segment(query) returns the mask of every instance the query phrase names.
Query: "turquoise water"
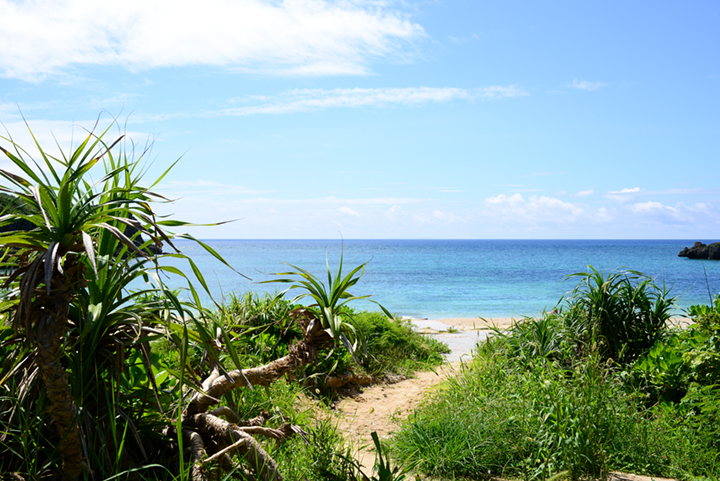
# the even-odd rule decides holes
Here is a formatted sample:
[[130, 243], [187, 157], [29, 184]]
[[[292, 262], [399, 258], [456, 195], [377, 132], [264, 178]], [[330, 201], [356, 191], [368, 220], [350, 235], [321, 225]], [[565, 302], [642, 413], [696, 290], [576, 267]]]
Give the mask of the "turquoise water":
[[[237, 270], [253, 280], [248, 281], [224, 266], [198, 246], [188, 242], [178, 242], [177, 246], [197, 263], [205, 277], [215, 298], [226, 299], [229, 292], [273, 292], [284, 287], [278, 284], [257, 284], [274, 277], [270, 273], [288, 270], [282, 261], [296, 265], [326, 279], [326, 257], [335, 269], [342, 250], [348, 267], [370, 260], [363, 277], [352, 293], [356, 295], [370, 294], [392, 312], [406, 316], [434, 318], [457, 317], [503, 317], [533, 315], [554, 307], [560, 298], [577, 284], [576, 280], [563, 280], [569, 274], [586, 271], [588, 265], [608, 271], [620, 268], [634, 269], [655, 277], [658, 283], [664, 282], [678, 298], [679, 310], [694, 304], [709, 302], [707, 281], [713, 294], [720, 292], [720, 261], [700, 261], [676, 257], [683, 247], [693, 245], [694, 240], [370, 240], [213, 240], [205, 241], [216, 250]], [[373, 304], [358, 302], [356, 307], [373, 309]], [[169, 285], [179, 287], [182, 283], [172, 280]]]

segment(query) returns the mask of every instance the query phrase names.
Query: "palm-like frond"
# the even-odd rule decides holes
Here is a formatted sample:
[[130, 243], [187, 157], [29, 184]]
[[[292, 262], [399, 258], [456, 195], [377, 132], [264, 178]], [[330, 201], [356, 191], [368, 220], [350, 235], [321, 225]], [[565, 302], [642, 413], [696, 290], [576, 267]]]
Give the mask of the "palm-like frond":
[[327, 278], [327, 285], [309, 271], [289, 263], [284, 263], [296, 270], [274, 274], [278, 276], [291, 276], [267, 281], [264, 283], [288, 283], [293, 284], [286, 290], [299, 289], [305, 291], [294, 298], [291, 303], [296, 303], [307, 297], [314, 301], [305, 309], [313, 314], [314, 318], [311, 322], [319, 322], [322, 328], [326, 330], [334, 340], [336, 346], [341, 342], [357, 362], [359, 362], [356, 356], [357, 348], [361, 347], [365, 353], [364, 339], [355, 328], [342, 313], [342, 307], [353, 300], [367, 300], [379, 306], [388, 317], [393, 317], [383, 306], [371, 299], [369, 295], [355, 296], [348, 291], [355, 286], [362, 276], [367, 262], [353, 268], [349, 273], [343, 276], [343, 255], [341, 254], [339, 265], [334, 276], [326, 258]]
[[[125, 429], [137, 433], [137, 422], [122, 407], [128, 406], [156, 404], [155, 413], [163, 412], [149, 351], [148, 342], [176, 323], [184, 325], [187, 312], [180, 301], [163, 284], [160, 273], [186, 275], [176, 268], [161, 265], [162, 247], [167, 244], [176, 252], [171, 256], [184, 257], [172, 244], [173, 236], [162, 227], [192, 225], [178, 221], [157, 221], [151, 204], [162, 197], [143, 185], [139, 160], [114, 151], [122, 138], [106, 143], [109, 128], [97, 134], [91, 131], [71, 153], [52, 157], [34, 140], [41, 157], [39, 163], [10, 139], [11, 151], [0, 146], [0, 150], [21, 174], [0, 170], [0, 191], [10, 196], [11, 203], [23, 206], [0, 212], [0, 227], [21, 221], [30, 228], [0, 232], [0, 243], [5, 254], [0, 260], [5, 291], [0, 298], [0, 307], [14, 322], [3, 330], [14, 334], [0, 338], [9, 355], [0, 366], [0, 389], [19, 388], [17, 401], [25, 407], [40, 391], [38, 383], [54, 379], [56, 391], [62, 391], [64, 405], [60, 406], [49, 392], [51, 414], [61, 439], [60, 450], [65, 476], [77, 477], [83, 466], [78, 427], [82, 426], [89, 446], [97, 446], [106, 453], [86, 462], [98, 462], [107, 467], [121, 461], [122, 441], [107, 439], [105, 431], [115, 432], [117, 419], [125, 418]], [[121, 387], [127, 374], [126, 359], [140, 359], [148, 379], [142, 399], [125, 400]], [[136, 291], [131, 288], [139, 279], [154, 279], [154, 286]], [[206, 290], [208, 286], [191, 260], [192, 269]], [[199, 306], [199, 298], [189, 278], [189, 290]], [[92, 181], [92, 173], [103, 168], [98, 181]], [[210, 253], [224, 262], [215, 251], [203, 245]], [[140, 452], [144, 448], [136, 435]]]

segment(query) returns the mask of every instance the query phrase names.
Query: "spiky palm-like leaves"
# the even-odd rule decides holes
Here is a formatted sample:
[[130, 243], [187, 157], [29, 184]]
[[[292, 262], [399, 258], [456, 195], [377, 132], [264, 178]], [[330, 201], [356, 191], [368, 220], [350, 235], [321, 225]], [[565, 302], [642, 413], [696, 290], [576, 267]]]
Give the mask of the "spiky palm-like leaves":
[[675, 299], [665, 287], [658, 287], [651, 278], [637, 271], [614, 271], [608, 274], [589, 266], [589, 271], [569, 275], [568, 278], [579, 278], [580, 280], [568, 299], [569, 306], [568, 321], [573, 323], [581, 339], [590, 347], [595, 346], [602, 356], [623, 363], [630, 362], [650, 348], [661, 335], [671, 314]]
[[[318, 303], [290, 314], [303, 329], [303, 340], [289, 347], [288, 355], [257, 368], [243, 369], [228, 332], [217, 318], [199, 306], [197, 294], [188, 279], [188, 288], [195, 302], [191, 310], [163, 285], [161, 273], [185, 276], [183, 270], [157, 262], [162, 245], [172, 246], [173, 237], [162, 228], [188, 225], [175, 220], [156, 220], [150, 205], [158, 197], [142, 185], [138, 162], [113, 153], [116, 142], [105, 144], [105, 133], [91, 134], [68, 156], [50, 157], [36, 142], [41, 158], [38, 164], [7, 138], [13, 150], [1, 149], [20, 174], [0, 170], [0, 190], [14, 199], [0, 216], [0, 225], [29, 225], [0, 234], [4, 254], [0, 259], [5, 291], [0, 293], [0, 311], [6, 314], [0, 328], [0, 469], [24, 471], [30, 479], [48, 475], [76, 479], [87, 473], [99, 477], [114, 477], [129, 467], [164, 470], [154, 460], [184, 474], [189, 459], [192, 478], [203, 479], [215, 466], [237, 468], [227, 457], [236, 453], [261, 480], [282, 480], [277, 465], [254, 438], [257, 434], [279, 440], [299, 431], [296, 425], [283, 424], [278, 430], [261, 426], [267, 418], [242, 423], [227, 406], [209, 410], [229, 390], [271, 383], [303, 365], [316, 361], [321, 349], [342, 343], [353, 349], [352, 332], [340, 316], [339, 308], [354, 297], [346, 292], [357, 282], [364, 266], [330, 280], [331, 292], [326, 292], [310, 275], [301, 284]], [[179, 366], [166, 366], [161, 382], [148, 342], [163, 337], [179, 355]], [[191, 366], [189, 348], [193, 344], [203, 350], [203, 366]], [[155, 287], [135, 292], [129, 287], [135, 279], [153, 280]], [[220, 361], [222, 351], [230, 355], [236, 369], [227, 373]], [[186, 258], [198, 282], [207, 290], [207, 285], [191, 259]], [[97, 183], [88, 179], [102, 165], [104, 169]], [[197, 241], [216, 258], [222, 259], [209, 246]], [[153, 439], [161, 445], [157, 450], [148, 449]], [[183, 455], [183, 443], [191, 453], [187, 461]], [[184, 258], [179, 252], [161, 255]]]
[[[132, 280], [169, 268], [157, 266], [156, 259], [164, 243], [172, 247], [171, 237], [163, 231], [163, 225], [186, 225], [182, 222], [157, 220], [149, 204], [161, 197], [140, 184], [143, 173], [138, 166], [141, 159], [131, 160], [122, 153], [116, 156], [112, 152], [123, 136], [108, 144], [104, 140], [109, 128], [101, 133], [88, 132], [87, 136], [69, 155], [51, 156], [35, 141], [40, 157], [38, 162], [10, 139], [3, 138], [11, 147], [0, 149], [20, 174], [2, 170], [0, 190], [15, 199], [22, 209], [16, 209], [12, 202], [0, 217], [0, 225], [25, 225], [26, 229], [0, 233], [0, 241], [5, 253], [1, 266], [5, 274], [2, 306], [16, 335], [7, 341], [17, 346], [2, 367], [0, 386], [6, 389], [15, 378], [21, 395], [40, 394], [32, 385], [40, 373], [48, 403], [47, 410], [56, 425], [63, 476], [71, 480], [81, 475], [85, 463], [80, 430], [102, 432], [102, 428], [86, 416], [103, 411], [98, 407], [109, 400], [98, 398], [99, 393], [113, 391], [92, 388], [109, 381], [108, 372], [120, 373], [127, 348], [143, 336], [143, 325], [158, 310], [127, 290]], [[100, 169], [102, 173], [95, 183], [90, 175]]]
[[362, 276], [367, 262], [356, 267], [343, 277], [343, 253], [341, 255], [336, 274], [334, 276], [327, 261], [327, 285], [317, 277], [306, 270], [291, 264], [286, 264], [296, 270], [275, 274], [279, 276], [292, 276], [266, 282], [288, 283], [292, 284], [288, 290], [299, 289], [303, 291], [292, 300], [293, 304], [307, 297], [314, 301], [305, 310], [310, 320], [309, 329], [314, 330], [316, 321], [321, 329], [326, 330], [337, 346], [340, 341], [357, 361], [356, 352], [358, 347], [362, 348], [366, 356], [364, 339], [358, 337], [358, 333], [352, 324], [347, 322], [342, 313], [342, 307], [353, 300], [368, 300], [379, 306], [388, 317], [394, 317], [384, 307], [375, 301], [369, 299], [370, 295], [356, 296], [349, 292], [358, 282]]

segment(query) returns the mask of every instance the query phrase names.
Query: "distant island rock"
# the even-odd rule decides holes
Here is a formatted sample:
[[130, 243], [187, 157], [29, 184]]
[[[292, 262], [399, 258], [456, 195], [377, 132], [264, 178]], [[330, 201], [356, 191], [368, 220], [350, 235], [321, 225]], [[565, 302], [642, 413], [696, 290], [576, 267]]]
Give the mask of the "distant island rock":
[[697, 242], [690, 248], [686, 247], [677, 255], [680, 257], [686, 257], [692, 259], [699, 259], [720, 260], [720, 242], [717, 242], [707, 245], [701, 242]]

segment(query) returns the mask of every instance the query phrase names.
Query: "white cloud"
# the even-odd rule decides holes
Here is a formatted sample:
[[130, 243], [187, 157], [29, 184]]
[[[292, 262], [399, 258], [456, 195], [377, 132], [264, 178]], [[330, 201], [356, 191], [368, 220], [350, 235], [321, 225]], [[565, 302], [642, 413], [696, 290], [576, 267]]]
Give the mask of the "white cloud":
[[636, 203], [629, 206], [630, 211], [637, 215], [643, 222], [653, 224], [673, 225], [680, 224], [689, 224], [713, 222], [716, 223], [719, 219], [717, 214], [707, 205], [703, 203], [697, 203], [693, 205], [687, 205], [681, 202], [678, 203], [674, 206], [665, 205], [659, 202], [653, 201], [646, 201], [648, 202]]
[[592, 189], [586, 189], [588, 190], [583, 190], [576, 193], [575, 196], [580, 197], [586, 197], [591, 195], [594, 194], [594, 190]]
[[338, 209], [338, 211], [344, 214], [356, 217], [360, 217], [360, 214], [356, 212], [356, 211], [346, 206], [343, 206]]
[[600, 222], [609, 222], [613, 220], [614, 218], [612, 213], [605, 207], [600, 207], [595, 214], [595, 220], [599, 221]]
[[189, 0], [128, 0], [116, 5], [90, 0], [34, 0], [26, 1], [0, 0], [4, 28], [0, 34], [0, 77], [34, 80], [84, 65], [121, 66], [132, 70], [193, 65], [208, 65], [284, 75], [310, 75], [367, 74], [369, 60], [377, 57], [408, 58], [407, 48], [416, 40], [425, 36], [423, 28], [399, 11], [379, 2], [316, 0], [207, 0], [201, 3]]
[[576, 89], [580, 90], [593, 91], [608, 86], [607, 84], [602, 82], [596, 81], [590, 81], [573, 79], [573, 81], [567, 84], [567, 87]]
[[521, 194], [517, 193], [510, 196], [503, 194], [485, 199], [485, 204], [488, 212], [496, 217], [503, 217], [507, 222], [514, 223], [521, 222], [532, 225], [545, 224], [553, 224], [573, 222], [583, 213], [583, 209], [570, 203], [565, 202], [559, 199], [545, 196], [532, 196], [526, 199]]
[[467, 221], [460, 216], [455, 214], [455, 213], [437, 210], [433, 210], [431, 215], [434, 219], [438, 220], [443, 221], [450, 224], [459, 223], [464, 223]]
[[674, 209], [667, 207], [662, 204], [658, 202], [652, 201], [647, 202], [631, 204], [630, 208], [633, 212], [638, 213], [654, 212], [655, 211], [668, 209], [673, 211]]
[[637, 196], [636, 196], [641, 190], [638, 186], [633, 188], [624, 188], [618, 191], [609, 191], [604, 194], [605, 198], [621, 203], [625, 203], [633, 201]]
[[213, 222], [241, 218], [238, 222], [211, 228], [198, 228], [193, 234], [207, 238], [332, 238], [341, 235], [347, 239], [358, 238], [648, 238], [708, 237], [707, 232], [716, 232], [720, 224], [720, 212], [717, 205], [707, 203], [666, 205], [653, 201], [608, 206], [598, 205], [578, 205], [548, 196], [525, 196], [519, 193], [507, 194], [459, 203], [435, 199], [360, 197], [281, 198], [282, 192], [272, 196], [220, 196], [205, 193], [184, 197], [174, 204], [157, 206], [160, 213], [177, 212], [176, 218], [197, 222]]
[[622, 194], [635, 193], [640, 192], [641, 189], [639, 187], [635, 187], [633, 188], [626, 188], [622, 189], [619, 191], [609, 191], [609, 194]]
[[[221, 110], [207, 115], [234, 116], [243, 116], [261, 114], [280, 114], [332, 108], [385, 107], [398, 105], [415, 106], [430, 103], [448, 102], [455, 100], [495, 100], [505, 98], [519, 97], [529, 95], [521, 87], [512, 86], [492, 86], [468, 89], [446, 87], [437, 88], [423, 87], [387, 88], [314, 89], [296, 89], [282, 94], [274, 98], [265, 97], [257, 104]], [[233, 99], [233, 102], [251, 103], [257, 99], [249, 97]]]

